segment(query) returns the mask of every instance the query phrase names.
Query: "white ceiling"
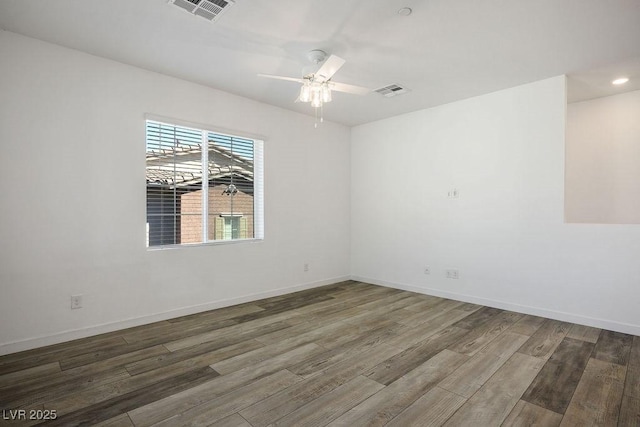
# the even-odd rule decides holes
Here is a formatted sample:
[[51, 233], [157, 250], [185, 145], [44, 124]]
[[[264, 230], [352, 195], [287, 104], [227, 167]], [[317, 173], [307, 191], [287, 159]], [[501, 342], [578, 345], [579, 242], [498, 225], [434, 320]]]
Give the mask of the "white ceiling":
[[[355, 125], [564, 74], [583, 78], [574, 89], [580, 92], [579, 84], [605, 86], [619, 72], [615, 64], [628, 64], [625, 73], [633, 73], [640, 80], [640, 0], [239, 0], [215, 23], [188, 13], [164, 0], [0, 0], [0, 28], [202, 84], [274, 105], [312, 115], [314, 110], [307, 104], [293, 104], [299, 88], [295, 83], [259, 78], [258, 73], [275, 74], [299, 77], [307, 64], [306, 53], [312, 49], [323, 49], [346, 59], [346, 64], [334, 77], [335, 81], [375, 88], [394, 83], [406, 86], [410, 93], [387, 99], [375, 93], [364, 96], [337, 93], [324, 110], [324, 118], [348, 125]], [[401, 7], [411, 7], [414, 13], [407, 17], [396, 14]], [[594, 69], [607, 71], [596, 75], [587, 72]]]

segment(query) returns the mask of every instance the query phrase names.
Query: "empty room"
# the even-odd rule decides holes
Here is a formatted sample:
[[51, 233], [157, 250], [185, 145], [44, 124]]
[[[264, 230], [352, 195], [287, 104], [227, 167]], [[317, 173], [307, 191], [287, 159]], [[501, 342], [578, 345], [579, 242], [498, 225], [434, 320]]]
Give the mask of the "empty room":
[[0, 317], [0, 425], [199, 426], [640, 426], [640, 0], [108, 0], [0, 0]]

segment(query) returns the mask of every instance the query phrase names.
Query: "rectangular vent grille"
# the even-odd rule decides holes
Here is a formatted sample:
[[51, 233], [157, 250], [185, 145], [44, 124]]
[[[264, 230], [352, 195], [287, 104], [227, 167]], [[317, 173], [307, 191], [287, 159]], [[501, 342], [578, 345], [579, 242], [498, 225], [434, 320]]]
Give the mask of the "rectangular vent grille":
[[387, 97], [391, 97], [399, 95], [408, 92], [408, 90], [407, 89], [396, 84], [392, 84], [375, 90], [375, 92], [379, 93], [384, 96]]
[[221, 14], [234, 4], [234, 0], [170, 0], [171, 3], [193, 14], [207, 19], [211, 21], [217, 21]]

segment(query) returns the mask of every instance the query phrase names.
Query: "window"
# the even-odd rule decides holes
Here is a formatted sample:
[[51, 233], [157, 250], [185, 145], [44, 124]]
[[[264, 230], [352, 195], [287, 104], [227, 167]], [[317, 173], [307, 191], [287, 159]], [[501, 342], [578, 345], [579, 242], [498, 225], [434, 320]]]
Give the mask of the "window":
[[248, 227], [247, 218], [243, 216], [223, 216], [217, 219], [219, 222], [219, 227], [221, 235], [219, 238], [223, 240], [241, 239], [246, 237], [248, 233]]
[[152, 247], [262, 238], [262, 141], [205, 130], [148, 120], [146, 124], [146, 193], [147, 215], [147, 246]]

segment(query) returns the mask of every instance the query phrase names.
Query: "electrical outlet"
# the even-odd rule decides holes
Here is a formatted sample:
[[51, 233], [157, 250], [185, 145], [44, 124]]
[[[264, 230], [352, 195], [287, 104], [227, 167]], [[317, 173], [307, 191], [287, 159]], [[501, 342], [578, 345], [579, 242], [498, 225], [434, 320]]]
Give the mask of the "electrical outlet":
[[305, 263], [303, 267], [304, 271], [307, 272], [309, 271], [309, 264]]
[[459, 270], [455, 269], [449, 269], [447, 270], [446, 271], [446, 278], [451, 279], [459, 279]]
[[425, 267], [424, 272], [425, 275], [430, 275], [430, 269], [429, 267]]
[[459, 198], [459, 190], [456, 188], [452, 189], [450, 189], [447, 193], [448, 198], [452, 199], [453, 198]]
[[72, 295], [71, 298], [71, 309], [77, 309], [82, 308], [82, 295]]

